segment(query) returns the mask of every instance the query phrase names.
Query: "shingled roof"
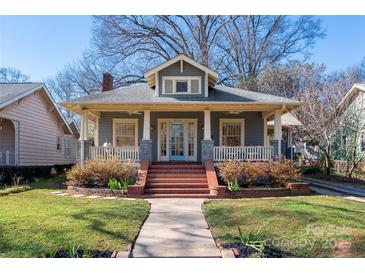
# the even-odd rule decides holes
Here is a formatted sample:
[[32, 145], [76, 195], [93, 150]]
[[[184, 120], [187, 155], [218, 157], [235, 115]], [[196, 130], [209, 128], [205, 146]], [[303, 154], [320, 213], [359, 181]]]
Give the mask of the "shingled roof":
[[0, 83], [0, 110], [25, 97], [39, 90], [43, 90], [51, 103], [56, 109], [57, 113], [64, 123], [69, 131], [72, 133], [72, 131], [69, 125], [56, 102], [54, 100], [44, 83], [38, 82], [32, 83]]
[[138, 103], [142, 104], [171, 103], [225, 103], [270, 104], [295, 105], [301, 105], [301, 102], [283, 97], [245, 90], [241, 89], [228, 87], [221, 85], [217, 85], [213, 88], [209, 88], [209, 97], [187, 97], [183, 96], [177, 97], [170, 97], [164, 96], [156, 97], [153, 89], [149, 88], [147, 84], [141, 84], [137, 85], [113, 90], [92, 95], [83, 96], [76, 99], [64, 102], [62, 105], [87, 104], [119, 104]]
[[42, 87], [42, 83], [1, 83], [0, 86], [0, 106], [4, 106], [11, 103], [14, 100], [19, 97], [22, 97], [29, 92], [40, 89]]

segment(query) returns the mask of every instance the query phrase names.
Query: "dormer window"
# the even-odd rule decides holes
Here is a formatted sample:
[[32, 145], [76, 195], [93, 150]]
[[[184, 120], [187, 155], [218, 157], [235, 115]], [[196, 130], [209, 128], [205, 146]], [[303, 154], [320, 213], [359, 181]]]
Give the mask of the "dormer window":
[[166, 76], [162, 77], [162, 88], [163, 94], [200, 94], [201, 92], [201, 77], [197, 76], [187, 77], [183, 76], [179, 77], [175, 76]]

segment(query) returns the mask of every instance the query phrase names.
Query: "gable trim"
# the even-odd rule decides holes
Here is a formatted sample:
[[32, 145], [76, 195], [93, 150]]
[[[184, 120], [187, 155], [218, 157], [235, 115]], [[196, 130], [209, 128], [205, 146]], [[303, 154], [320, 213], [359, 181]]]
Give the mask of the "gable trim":
[[46, 95], [46, 96], [50, 101], [53, 106], [56, 110], [58, 114], [70, 133], [72, 134], [73, 131], [71, 129], [64, 116], [60, 110], [57, 104], [54, 100], [52, 96], [50, 94], [46, 86], [42, 83], [35, 87], [10, 99], [0, 104], [0, 110], [25, 97], [29, 95], [42, 89], [43, 89]]
[[191, 58], [183, 54], [180, 54], [175, 57], [169, 60], [168, 60], [161, 64], [145, 72], [144, 76], [146, 79], [151, 76], [155, 73], [179, 61], [184, 61], [211, 75], [213, 77], [217, 79], [219, 78], [219, 77], [218, 73], [207, 67], [203, 65]]

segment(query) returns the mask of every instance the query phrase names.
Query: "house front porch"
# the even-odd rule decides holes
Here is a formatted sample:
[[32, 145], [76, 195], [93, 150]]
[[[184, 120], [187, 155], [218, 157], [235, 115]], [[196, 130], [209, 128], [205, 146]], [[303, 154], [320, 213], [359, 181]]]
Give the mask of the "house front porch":
[[10, 119], [7, 119], [3, 117], [0, 117], [0, 166], [14, 166], [18, 164], [18, 153], [19, 135], [18, 133], [19, 123]]
[[[158, 111], [144, 110], [142, 111], [102, 111], [97, 113], [89, 111], [83, 111], [80, 116], [81, 120], [81, 132], [79, 149], [85, 153], [79, 153], [79, 161], [82, 162], [88, 159], [105, 159], [130, 160], [134, 161], [147, 160], [151, 162], [203, 162], [210, 160], [217, 162], [228, 160], [249, 161], [267, 161], [275, 159], [282, 154], [281, 147], [282, 132], [281, 127], [281, 109], [270, 112], [256, 111], [215, 111], [211, 110], [193, 111]], [[274, 119], [274, 137], [269, 141], [267, 121], [271, 114]], [[93, 128], [93, 138], [90, 138], [90, 128]]]

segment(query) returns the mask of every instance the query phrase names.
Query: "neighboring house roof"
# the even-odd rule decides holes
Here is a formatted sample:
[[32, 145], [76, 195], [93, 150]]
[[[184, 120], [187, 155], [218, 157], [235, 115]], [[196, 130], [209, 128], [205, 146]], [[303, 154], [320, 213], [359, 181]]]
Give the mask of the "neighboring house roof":
[[277, 96], [256, 92], [235, 88], [228, 87], [220, 85], [216, 85], [214, 88], [210, 88], [208, 97], [170, 97], [164, 96], [156, 97], [153, 89], [149, 88], [147, 84], [140, 84], [134, 86], [116, 89], [91, 95], [84, 96], [73, 100], [67, 101], [62, 103], [63, 106], [67, 106], [89, 104], [133, 104], [137, 103], [144, 104], [169, 104], [210, 103], [229, 104], [229, 103], [252, 104], [270, 104], [293, 105], [302, 105], [299, 101]]
[[73, 132], [70, 127], [64, 116], [48, 90], [44, 83], [37, 82], [35, 83], [0, 83], [0, 110], [13, 103], [39, 90], [43, 89], [46, 95], [56, 110], [59, 116], [66, 126], [69, 132]]
[[5, 83], [1, 83], [0, 86], [0, 109], [22, 98], [28, 94], [29, 94], [40, 89], [42, 83], [13, 83], [9, 84]]
[[69, 126], [70, 126], [71, 130], [73, 128], [76, 130], [73, 130], [73, 133], [78, 135], [80, 134], [80, 130], [78, 125], [74, 119], [72, 118], [66, 118], [67, 121]]
[[[289, 112], [281, 116], [281, 122], [282, 126], [303, 126], [302, 123], [291, 113]], [[267, 124], [270, 126], [272, 126], [274, 125], [274, 121], [269, 121]]]
[[164, 62], [145, 72], [144, 77], [147, 81], [150, 87], [154, 86], [155, 82], [155, 74], [159, 71], [175, 63], [180, 61], [184, 61], [201, 70], [207, 73], [208, 74], [209, 82], [210, 86], [214, 86], [219, 77], [219, 74], [215, 71], [204, 65], [200, 64], [200, 63], [184, 54], [180, 54]]
[[346, 107], [347, 103], [360, 91], [365, 92], [365, 84], [357, 83], [352, 86], [352, 87], [344, 96], [340, 102], [337, 106], [337, 108], [339, 108]]

